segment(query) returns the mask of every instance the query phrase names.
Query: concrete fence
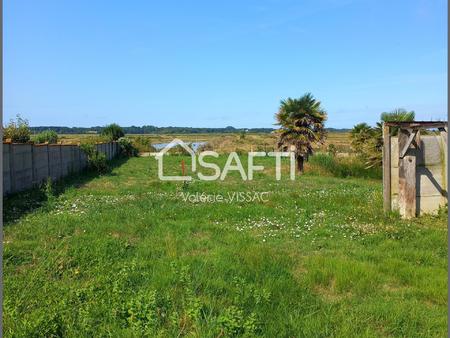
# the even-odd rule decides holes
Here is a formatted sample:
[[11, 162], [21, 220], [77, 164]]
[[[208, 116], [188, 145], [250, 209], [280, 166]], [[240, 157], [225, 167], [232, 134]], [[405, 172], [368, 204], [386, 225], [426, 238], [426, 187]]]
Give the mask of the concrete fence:
[[[87, 157], [78, 145], [71, 145], [48, 144], [40, 145], [3, 143], [3, 195], [23, 191], [41, 183], [49, 178], [55, 181], [70, 174], [79, 172], [87, 167]], [[107, 159], [110, 160], [119, 154], [119, 145], [115, 142], [95, 144], [96, 149], [100, 152], [105, 153]]]

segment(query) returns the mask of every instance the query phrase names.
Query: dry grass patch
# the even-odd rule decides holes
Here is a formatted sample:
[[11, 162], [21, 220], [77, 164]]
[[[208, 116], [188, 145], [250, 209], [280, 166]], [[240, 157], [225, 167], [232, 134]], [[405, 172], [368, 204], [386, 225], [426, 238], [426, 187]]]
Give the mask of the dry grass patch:
[[321, 299], [328, 303], [336, 303], [346, 299], [348, 299], [352, 297], [352, 293], [350, 292], [339, 292], [336, 287], [336, 283], [335, 279], [332, 279], [329, 284], [325, 286], [323, 285], [317, 285], [314, 287], [314, 291], [317, 295], [321, 297]]

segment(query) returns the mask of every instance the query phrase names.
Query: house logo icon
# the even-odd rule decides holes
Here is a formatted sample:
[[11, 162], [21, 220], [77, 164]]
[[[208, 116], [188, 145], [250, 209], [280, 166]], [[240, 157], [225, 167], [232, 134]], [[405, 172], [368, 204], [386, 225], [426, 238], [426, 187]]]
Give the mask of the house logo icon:
[[155, 157], [158, 162], [158, 175], [160, 180], [165, 181], [191, 181], [193, 176], [164, 176], [163, 169], [163, 158], [166, 153], [171, 149], [176, 146], [180, 146], [184, 149], [190, 154], [191, 158], [191, 171], [194, 172], [196, 171], [196, 155], [192, 148], [187, 145], [186, 143], [179, 139], [175, 138], [162, 149], [158, 152], [149, 154]]
[[[165, 176], [163, 172], [164, 164], [164, 155], [168, 155], [168, 151], [175, 147], [181, 147], [191, 156], [191, 172], [196, 173], [198, 178], [203, 181], [224, 180], [230, 171], [238, 172], [243, 180], [253, 180], [253, 173], [256, 171], [263, 171], [265, 166], [254, 164], [254, 159], [258, 157], [263, 157], [267, 156], [275, 158], [275, 176], [276, 180], [281, 180], [281, 171], [282, 157], [290, 157], [290, 179], [295, 180], [295, 155], [293, 151], [277, 152], [249, 152], [247, 155], [246, 172], [237, 152], [230, 152], [222, 171], [217, 163], [214, 163], [214, 159], [218, 159], [220, 155], [214, 151], [206, 150], [199, 152], [197, 156], [195, 150], [186, 143], [179, 139], [175, 138], [169, 144], [162, 144], [163, 148], [158, 152], [151, 153], [150, 155], [155, 157], [158, 162], [158, 176], [161, 181], [193, 181], [193, 176], [185, 176], [184, 167], [184, 160], [182, 160], [182, 175], [178, 176]], [[214, 169], [214, 174], [210, 175], [206, 175], [200, 171], [197, 172], [197, 157], [199, 166], [202, 168]], [[212, 162], [206, 162], [205, 157], [211, 158]]]

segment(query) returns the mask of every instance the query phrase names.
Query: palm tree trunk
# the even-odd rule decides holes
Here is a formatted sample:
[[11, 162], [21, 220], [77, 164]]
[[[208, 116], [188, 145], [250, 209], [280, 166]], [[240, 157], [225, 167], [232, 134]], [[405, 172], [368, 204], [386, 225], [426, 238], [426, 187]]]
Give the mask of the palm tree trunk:
[[296, 158], [298, 172], [301, 173], [299, 174], [303, 173], [304, 169], [304, 157], [301, 155], [297, 155]]

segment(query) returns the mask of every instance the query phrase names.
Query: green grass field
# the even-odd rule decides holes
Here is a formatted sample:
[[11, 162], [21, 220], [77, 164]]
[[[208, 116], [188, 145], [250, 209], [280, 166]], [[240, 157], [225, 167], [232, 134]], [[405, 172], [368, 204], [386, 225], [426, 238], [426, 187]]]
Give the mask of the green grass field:
[[[207, 337], [243, 336], [288, 337], [420, 337], [447, 337], [447, 238], [446, 211], [437, 216], [429, 216], [407, 221], [395, 214], [383, 215], [381, 180], [319, 176], [311, 171], [294, 181], [274, 179], [274, 160], [259, 159], [268, 168], [251, 182], [244, 182], [235, 174], [217, 182], [194, 181], [187, 185], [159, 181], [156, 172], [156, 161], [152, 158], [134, 158], [127, 160], [116, 160], [112, 171], [104, 176], [87, 175], [74, 177], [55, 187], [52, 193], [36, 190], [5, 200], [3, 269], [4, 285], [4, 335], [10, 337], [81, 337], [184, 336]], [[182, 194], [220, 194], [227, 199], [236, 192], [268, 192], [267, 201], [249, 200], [217, 203], [194, 203], [184, 200]], [[170, 156], [165, 160], [170, 172], [180, 172], [181, 156]], [[225, 156], [218, 160], [224, 165]]]

